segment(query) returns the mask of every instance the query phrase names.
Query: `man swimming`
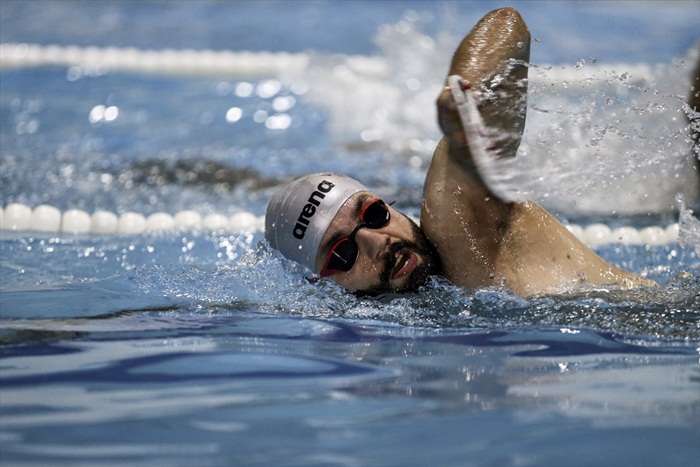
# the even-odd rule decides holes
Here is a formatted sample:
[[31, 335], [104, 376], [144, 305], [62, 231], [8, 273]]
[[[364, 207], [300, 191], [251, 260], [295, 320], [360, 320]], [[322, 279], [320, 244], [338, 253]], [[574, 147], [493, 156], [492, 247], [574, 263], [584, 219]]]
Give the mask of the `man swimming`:
[[[439, 122], [444, 135], [436, 148], [425, 181], [420, 228], [357, 181], [339, 174], [315, 174], [300, 178], [283, 188], [269, 203], [266, 215], [265, 236], [272, 247], [323, 277], [329, 277], [349, 290], [370, 293], [414, 291], [431, 275], [442, 275], [456, 285], [471, 288], [496, 286], [505, 287], [522, 296], [568, 291], [575, 288], [607, 284], [625, 288], [653, 285], [650, 281], [609, 264], [589, 249], [543, 208], [531, 202], [510, 202], [498, 198], [485, 183], [475, 165], [453, 95], [446, 87], [437, 100]], [[524, 129], [525, 120], [530, 33], [516, 9], [506, 8], [490, 12], [481, 19], [459, 45], [453, 57], [448, 75], [460, 75], [479, 101], [479, 111], [492, 134], [490, 152], [498, 157], [514, 157]]]

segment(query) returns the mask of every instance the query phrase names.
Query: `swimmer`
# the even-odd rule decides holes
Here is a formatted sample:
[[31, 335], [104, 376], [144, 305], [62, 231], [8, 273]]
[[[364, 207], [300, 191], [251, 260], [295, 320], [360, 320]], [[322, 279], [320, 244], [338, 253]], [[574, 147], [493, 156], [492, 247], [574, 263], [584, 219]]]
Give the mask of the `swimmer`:
[[[441, 275], [456, 285], [467, 288], [504, 287], [521, 296], [557, 293], [601, 285], [629, 288], [654, 285], [651, 281], [607, 263], [581, 242], [551, 215], [533, 202], [509, 202], [499, 199], [484, 182], [475, 166], [452, 93], [447, 86], [437, 99], [439, 123], [444, 134], [435, 151], [425, 180], [420, 227], [357, 181], [339, 174], [312, 174], [292, 182], [275, 195], [267, 207], [265, 235], [270, 245], [288, 258], [303, 264], [321, 277], [328, 277], [350, 290], [370, 294], [415, 291], [432, 275]], [[510, 7], [490, 12], [479, 21], [459, 45], [452, 59], [448, 75], [459, 75], [468, 83], [479, 103], [479, 110], [487, 127], [499, 133], [489, 150], [499, 157], [514, 157], [523, 132], [525, 121], [530, 34], [518, 12]]]

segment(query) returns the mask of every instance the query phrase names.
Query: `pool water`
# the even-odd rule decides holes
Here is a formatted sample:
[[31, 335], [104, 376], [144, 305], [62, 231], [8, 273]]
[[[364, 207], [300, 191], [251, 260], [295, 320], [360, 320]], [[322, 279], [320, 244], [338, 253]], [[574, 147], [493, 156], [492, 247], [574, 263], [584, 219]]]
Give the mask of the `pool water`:
[[[104, 234], [2, 230], [0, 234], [0, 465], [240, 465], [691, 466], [700, 458], [700, 260], [699, 184], [685, 117], [689, 75], [698, 57], [698, 2], [535, 2], [518, 3], [533, 35], [528, 123], [518, 162], [531, 196], [568, 224], [643, 228], [678, 224], [678, 237], [664, 242], [620, 242], [609, 236], [592, 247], [607, 260], [658, 281], [659, 289], [622, 292], [600, 288], [573, 295], [522, 299], [502, 289], [462, 290], [436, 277], [418, 295], [358, 298], [331, 283], [308, 284], [302, 269], [268, 248], [259, 229], [190, 229]], [[419, 216], [423, 178], [439, 134], [433, 104], [455, 43], [496, 2], [59, 2], [0, 2], [0, 204], [51, 205], [61, 211], [161, 213], [248, 214], [260, 220], [271, 195], [290, 178], [319, 169], [355, 176], [410, 215]]]

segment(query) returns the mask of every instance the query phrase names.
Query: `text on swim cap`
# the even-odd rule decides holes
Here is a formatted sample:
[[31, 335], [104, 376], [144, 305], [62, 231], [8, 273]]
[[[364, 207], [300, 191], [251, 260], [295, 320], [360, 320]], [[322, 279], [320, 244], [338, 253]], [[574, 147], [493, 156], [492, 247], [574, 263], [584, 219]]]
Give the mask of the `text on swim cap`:
[[308, 203], [303, 207], [293, 231], [294, 238], [303, 239], [311, 219], [316, 214], [316, 208], [335, 185], [327, 180], [323, 180], [317, 187], [317, 190], [313, 191], [308, 200]]

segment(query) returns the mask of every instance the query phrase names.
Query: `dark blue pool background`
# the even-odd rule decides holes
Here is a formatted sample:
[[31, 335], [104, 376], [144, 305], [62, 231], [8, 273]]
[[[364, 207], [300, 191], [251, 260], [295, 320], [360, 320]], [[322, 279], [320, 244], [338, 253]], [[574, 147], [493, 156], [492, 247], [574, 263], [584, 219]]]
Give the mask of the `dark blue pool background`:
[[[578, 296], [522, 299], [501, 290], [464, 291], [437, 280], [420, 296], [361, 300], [328, 283], [310, 286], [297, 266], [281, 260], [255, 233], [177, 232], [131, 236], [77, 236], [2, 231], [0, 238], [0, 465], [103, 465], [534, 466], [691, 466], [700, 458], [700, 264], [695, 245], [675, 243], [658, 246], [607, 244], [595, 249], [607, 259], [660, 281], [660, 290], [627, 294], [598, 290]], [[243, 209], [261, 217], [268, 197], [285, 178], [323, 166], [362, 178], [416, 216], [425, 166], [407, 164], [405, 150], [357, 145], [350, 108], [365, 105], [357, 96], [377, 99], [374, 89], [394, 90], [390, 79], [361, 82], [325, 103], [297, 93], [280, 77], [232, 77], [87, 70], [82, 78], [69, 81], [65, 67], [43, 67], [0, 70], [0, 201], [94, 210], [153, 212], [190, 209], [231, 214]], [[150, 49], [205, 49], [306, 54], [311, 60], [309, 83], [322, 86], [350, 56], [373, 58], [428, 80], [432, 75], [419, 68], [434, 58], [412, 47], [424, 37], [450, 44], [498, 2], [327, 1], [323, 2], [54, 2], [0, 1], [0, 42]], [[620, 70], [609, 79], [617, 82], [625, 64], [644, 64], [678, 84], [687, 68], [668, 65], [685, 57], [699, 38], [700, 2], [558, 2], [515, 2], [533, 31], [532, 62], [570, 69], [582, 60]], [[270, 78], [281, 79], [279, 96], [296, 98], [288, 131], [269, 131], [249, 117], [232, 126], [222, 120], [228, 107], [239, 106], [247, 112], [270, 109], [269, 99], [221, 92], [243, 81], [258, 85]], [[677, 207], [634, 216], [577, 211], [583, 202], [557, 214], [568, 220], [640, 227], [677, 221]], [[391, 142], [400, 140], [413, 108], [387, 104], [400, 116], [381, 127]], [[91, 124], [87, 115], [98, 104], [119, 106], [119, 118], [109, 124]], [[207, 179], [203, 160], [245, 180], [234, 186]], [[621, 115], [641, 117], [637, 104], [656, 92], [673, 94], [658, 83], [632, 103], [621, 97]], [[664, 102], [651, 123], [660, 127], [679, 113]], [[626, 146], [642, 145], [647, 131], [612, 123], [637, 137], [623, 141]], [[436, 128], [417, 126], [406, 129], [429, 141], [435, 138]], [[620, 185], [593, 172], [580, 175], [592, 184]], [[331, 123], [348, 114], [349, 131], [333, 130]], [[669, 157], [684, 144], [669, 130]], [[653, 197], [663, 194], [663, 183], [642, 187]], [[551, 133], [544, 132], [544, 143], [556, 146]], [[413, 31], [395, 25], [408, 19]], [[416, 151], [424, 163], [430, 150]], [[23, 131], [33, 121], [36, 132]]]

